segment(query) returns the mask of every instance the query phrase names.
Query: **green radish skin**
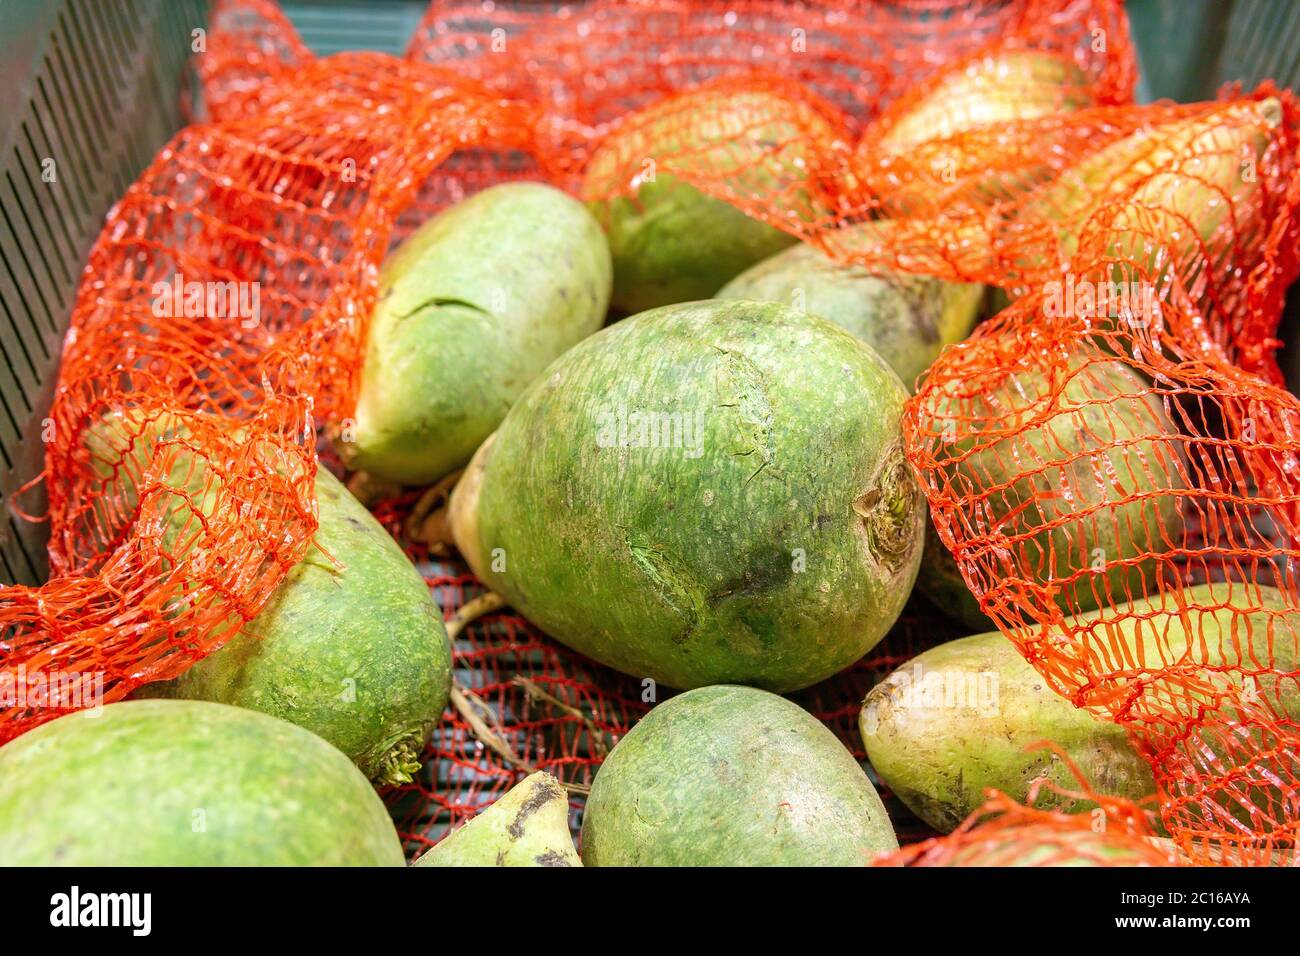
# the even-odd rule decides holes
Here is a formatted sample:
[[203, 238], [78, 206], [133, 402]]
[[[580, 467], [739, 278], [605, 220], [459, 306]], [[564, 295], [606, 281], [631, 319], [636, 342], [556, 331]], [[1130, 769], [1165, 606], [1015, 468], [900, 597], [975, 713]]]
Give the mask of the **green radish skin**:
[[1235, 215], [1237, 230], [1250, 228], [1245, 213], [1258, 201], [1258, 177], [1242, 175], [1244, 156], [1259, 162], [1272, 139], [1272, 131], [1283, 121], [1280, 102], [1272, 98], [1247, 103], [1230, 103], [1212, 110], [1210, 114], [1161, 124], [1116, 141], [1066, 170], [1025, 207], [1021, 217], [1041, 217], [1059, 225], [1062, 257], [1067, 261], [1077, 250], [1079, 235], [1100, 203], [1133, 194], [1106, 227], [1114, 236], [1107, 253], [1152, 265], [1166, 247], [1178, 262], [1208, 246], [1212, 254], [1215, 234]]
[[150, 700], [110, 703], [96, 716], [69, 713], [0, 747], [0, 866], [402, 866], [401, 844], [384, 805], [364, 777], [344, 755], [310, 732], [263, 714], [207, 702]]
[[[1055, 693], [1005, 636], [994, 631], [945, 643], [920, 654], [871, 690], [860, 713], [859, 728], [871, 765], [884, 783], [915, 815], [940, 832], [950, 832], [985, 803], [984, 790], [994, 788], [1024, 804], [1032, 784], [1041, 777], [1069, 790], [1079, 786], [1065, 763], [1051, 750], [1026, 751], [1028, 747], [1046, 739], [1061, 747], [1099, 793], [1137, 800], [1153, 796], [1156, 790], [1149, 763], [1131, 747], [1124, 727], [1096, 717]], [[1068, 799], [1043, 786], [1035, 807], [1077, 813], [1093, 809], [1095, 803]]]
[[935, 173], [970, 166], [979, 175], [960, 177], [966, 183], [956, 195], [942, 180], [898, 182], [896, 173], [881, 210], [890, 217], [932, 216], [955, 202], [973, 201], [982, 209], [991, 201], [1020, 196], [1051, 176], [1052, 169], [1046, 162], [1020, 166], [1013, 174], [1001, 168], [985, 172], [979, 148], [960, 139], [943, 143], [967, 131], [995, 129], [1006, 124], [1063, 114], [1095, 104], [1086, 74], [1062, 55], [1043, 51], [1015, 50], [978, 58], [947, 74], [936, 85], [900, 100], [883, 123], [868, 129], [859, 145], [859, 152], [868, 158], [919, 155], [930, 159]]
[[[213, 701], [258, 710], [303, 726], [337, 746], [380, 786], [409, 782], [432, 728], [440, 720], [451, 686], [450, 650], [440, 612], [425, 583], [395, 541], [328, 471], [319, 469], [314, 482], [318, 529], [306, 556], [290, 570], [258, 615], [219, 649], [196, 662], [174, 680], [147, 685], [134, 693], [138, 697], [173, 697]], [[139, 507], [140, 479], [156, 455], [165, 455], [166, 473], [150, 497], [161, 520], [161, 544], [175, 558], [200, 545], [201, 520], [214, 516], [223, 479], [189, 443], [189, 430], [174, 416], [133, 410], [101, 419], [82, 438], [94, 469], [112, 484], [119, 520]], [[181, 610], [179, 597], [171, 610]]]
[[[1074, 256], [1082, 230], [1101, 201], [1133, 192], [1133, 201], [1122, 207], [1105, 227], [1112, 235], [1107, 254], [1147, 267], [1151, 257], [1168, 248], [1176, 262], [1216, 248], [1215, 237], [1232, 212], [1238, 232], [1249, 232], [1259, 189], [1257, 178], [1241, 176], [1242, 156], [1262, 157], [1281, 118], [1280, 104], [1274, 99], [1223, 105], [1208, 116], [1175, 121], [1133, 134], [1106, 147], [1065, 172], [1026, 207], [1024, 215], [1043, 218], [1058, 225], [1063, 258]], [[983, 628], [990, 624], [963, 581], [954, 559], [931, 534], [917, 584], [927, 598], [972, 628]], [[1174, 496], [1165, 496], [1144, 505], [1135, 502], [1117, 509], [1123, 527], [1129, 519], [1156, 519], [1167, 523], [1168, 539], [1177, 542], [1181, 533]], [[1037, 429], [1031, 439], [1035, 448], [1060, 438], [1064, 449], [1085, 450], [1088, 443], [1082, 434], [1071, 440], [1066, 433], [1089, 423], [1065, 416], [1049, 427]], [[1151, 582], [1152, 562], [1142, 562], [1126, 573], [1116, 566], [1108, 576], [1123, 600], [1128, 583], [1139, 585], [1132, 593], [1141, 593], [1143, 578]], [[1085, 585], [1066, 597], [1080, 598], [1066, 613], [1086, 612], [1099, 606]], [[1012, 477], [1007, 468], [984, 455], [970, 464], [972, 471], [987, 461], [993, 469], [989, 486]], [[1133, 392], [1138, 373], [1120, 370], [1118, 364], [1104, 377]], [[1141, 552], [1143, 531], [1122, 546], [1124, 558]], [[1126, 428], [1105, 426], [1102, 435], [1123, 439]], [[1187, 154], [1196, 154], [1196, 161], [1184, 161], [1176, 173], [1165, 168]], [[1081, 561], [1067, 558], [1061, 569], [1069, 574], [1078, 571]], [[1138, 279], [1116, 267], [1114, 281], [1126, 282]], [[1058, 559], [1067, 548], [1059, 538], [1050, 549]], [[1167, 474], [1165, 490], [1177, 490], [1181, 481]], [[1107, 456], [1122, 468], [1124, 453], [1117, 449]], [[1153, 490], [1158, 483], [1139, 479], [1137, 490]], [[1030, 384], [1031, 400], [1041, 392], [1041, 381]], [[1161, 550], [1160, 534], [1149, 536], [1154, 550]], [[1139, 442], [1137, 450], [1151, 452], [1154, 443]], [[1080, 386], [1073, 398], [1083, 399], [1088, 388]], [[1056, 512], [1048, 506], [1047, 519]]]
[[[1278, 99], [1268, 99], [1218, 105], [1207, 114], [1153, 125], [1109, 144], [1071, 166], [1033, 194], [1016, 215], [1021, 222], [1045, 221], [1056, 231], [1059, 246], [1057, 259], [1067, 271], [1086, 229], [1100, 228], [1105, 234], [1105, 257], [1116, 261], [1106, 278], [1120, 288], [1105, 290], [1111, 299], [1109, 319], [1118, 319], [1125, 304], [1135, 312], [1123, 321], [1142, 330], [1152, 319], [1144, 290], [1132, 286], [1145, 281], [1152, 295], [1164, 296], [1170, 271], [1178, 271], [1184, 285], [1196, 296], [1203, 255], [1212, 274], [1236, 268], [1227, 254], [1230, 245], [1247, 246], [1265, 225], [1258, 176], [1243, 176], [1249, 162], [1262, 163], [1284, 117]], [[1032, 274], [1049, 264], [1034, 255], [1021, 263], [1020, 270]], [[998, 312], [1024, 290], [1001, 290]], [[1092, 295], [1100, 298], [1103, 275], [1080, 276], [1097, 287]], [[1100, 314], [1092, 318], [1107, 332], [1119, 325]], [[1123, 199], [1123, 203], [1098, 216], [1103, 204]], [[988, 244], [972, 229], [971, 239], [979, 245]], [[1057, 309], [1066, 283], [1062, 284], [1054, 303]]]
[[876, 854], [896, 850], [899, 845], [878, 795], [860, 765], [826, 727], [791, 701], [754, 688], [723, 685], [696, 689], [658, 704], [614, 747], [598, 771], [584, 811], [581, 855], [586, 866], [855, 866], [868, 864]]
[[[982, 805], [984, 788], [993, 788], [1024, 802], [1031, 782], [1041, 775], [1067, 789], [1078, 790], [1077, 780], [1050, 751], [1024, 752], [1027, 746], [1045, 740], [1057, 744], [1079, 766], [1092, 788], [1102, 794], [1140, 800], [1156, 792], [1149, 762], [1132, 747], [1122, 726], [1094, 716], [1054, 693], [1008, 639], [996, 632], [948, 642], [923, 653], [870, 692], [860, 716], [860, 729], [869, 760], [885, 784], [922, 819], [939, 830], [949, 831]], [[1300, 666], [1300, 626], [1294, 622], [1294, 609], [1282, 592], [1264, 585], [1201, 584], [1182, 591], [1182, 614], [1171, 598], [1154, 597], [1077, 617], [1076, 625], [1092, 625], [1087, 646], [1121, 674], [1117, 679], [1133, 685], [1126, 669], [1154, 674], [1176, 665], [1196, 670], [1204, 690], [1183, 690], [1177, 715], [1199, 724], [1203, 707], [1216, 707], [1223, 722], [1233, 722], [1234, 705], [1215, 703], [1214, 697], [1242, 684], [1234, 666], [1253, 673], [1271, 664], [1270, 672], [1246, 678], [1255, 696], [1292, 720], [1300, 715], [1300, 691], [1292, 680], [1275, 675], [1295, 672]], [[1044, 787], [1036, 806], [1074, 813], [1089, 810], [1094, 804], [1066, 799]], [[1240, 763], [1240, 756], [1227, 753], [1217, 740], [1209, 736], [1195, 745], [1217, 754], [1227, 768]], [[1238, 783], [1256, 806], [1275, 805], [1280, 795]], [[1171, 680], [1153, 676], [1148, 692], [1163, 701], [1170, 691]], [[971, 706], [971, 689], [981, 687], [996, 688], [996, 701], [978, 700]], [[917, 684], [917, 670], [930, 676], [928, 690], [907, 695]], [[1245, 821], [1247, 812], [1234, 802], [1231, 812]], [[1175, 710], [1167, 701], [1158, 707], [1167, 713]], [[951, 699], [935, 687], [951, 689]], [[1233, 606], [1254, 609], [1235, 613]], [[1099, 683], [1098, 694], [1111, 692]]]
[[[1189, 752], [1205, 779], [1206, 795], [1200, 804], [1183, 808], [1193, 819], [1203, 816], [1206, 831], [1223, 829], [1223, 809], [1209, 810], [1213, 801], [1247, 828], [1261, 826], [1252, 808], [1277, 808], [1291, 798], [1279, 790], [1278, 781], [1289, 779], [1295, 757], [1285, 748], [1277, 750], [1277, 730], [1259, 728], [1261, 708], [1292, 725], [1300, 718], [1300, 687], [1290, 674], [1300, 673], [1300, 619], [1294, 598], [1264, 584], [1216, 583], [1187, 588], [1184, 602], [1190, 609], [1171, 619], [1172, 602], [1148, 599], [1134, 603], [1139, 616], [1164, 607], [1164, 611], [1142, 627], [1132, 618], [1105, 633], [1108, 648], [1140, 649], [1141, 656], [1131, 650], [1124, 656], [1130, 667], [1159, 674], [1166, 660], [1195, 675], [1196, 685], [1187, 688], [1185, 680], [1156, 678], [1142, 688], [1147, 697], [1161, 700], [1156, 706], [1192, 726], [1190, 740], [1177, 748], [1182, 760]], [[1128, 692], [1132, 682], [1122, 673], [1099, 686], [1098, 695], [1112, 694], [1116, 684]], [[1233, 742], [1226, 747], [1221, 736]]]
[[978, 598], [973, 593], [962, 576], [956, 560], [943, 543], [932, 523], [927, 522], [923, 552], [918, 574], [917, 585], [918, 592], [924, 595], [933, 607], [975, 633], [997, 628], [996, 623], [981, 610]]
[[573, 844], [568, 822], [569, 803], [566, 791], [554, 777], [538, 771], [526, 778], [489, 807], [417, 859], [413, 867], [566, 867], [583, 865]]
[[632, 314], [659, 306], [708, 298], [736, 274], [798, 241], [794, 235], [750, 216], [724, 200], [705, 193], [677, 175], [661, 170], [647, 176], [646, 163], [657, 161], [688, 178], [694, 173], [704, 180], [723, 182], [739, 195], [780, 196], [793, 225], [812, 222], [829, 214], [804, 184], [808, 174], [810, 141], [829, 142], [837, 135], [833, 126], [809, 107], [770, 92], [704, 90], [654, 106], [632, 117], [597, 150], [589, 162], [582, 191], [608, 234], [614, 267], [613, 305]]
[[902, 455], [899, 422], [907, 392], [891, 369], [864, 343], [829, 322], [770, 303], [707, 301], [652, 310], [609, 327], [568, 352], [515, 404], [480, 462], [474, 541], [457, 540], [477, 574], [537, 626], [579, 652], [626, 673], [681, 688], [731, 681], [783, 691], [809, 686], [857, 660], [882, 638], [907, 601], [919, 562], [925, 511], [917, 481]]
[[371, 321], [354, 424], [337, 429], [338, 447], [349, 467], [388, 481], [414, 485], [430, 483], [463, 466], [520, 394], [551, 360], [603, 325], [610, 295], [611, 267], [609, 248], [599, 225], [581, 203], [553, 187], [535, 183], [508, 183], [488, 188], [440, 213], [407, 239], [382, 266], [378, 301]]
[[149, 686], [149, 695], [212, 701], [256, 710], [293, 722], [317, 734], [344, 752], [379, 786], [407, 783], [419, 768], [419, 755], [447, 705], [451, 680], [450, 648], [440, 612], [423, 578], [389, 534], [328, 471], [320, 469], [315, 482], [319, 524], [310, 552], [292, 569], [257, 616], [221, 648], [198, 661], [173, 681]]
[[[930, 277], [875, 272], [864, 267], [836, 262], [814, 247], [798, 245], [774, 255], [737, 276], [717, 293], [717, 298], [780, 302], [829, 320], [864, 340], [880, 355], [909, 387], [928, 369], [945, 346], [964, 340], [978, 321], [984, 293], [983, 285], [949, 283]], [[855, 229], [873, 230], [870, 224]]]
[[607, 225], [616, 278], [611, 302], [625, 313], [637, 313], [657, 306], [708, 298], [733, 275], [798, 241], [796, 237], [747, 215], [723, 200], [708, 195], [665, 172], [638, 189], [634, 198], [616, 197], [595, 212]]
[[462, 557], [480, 581], [488, 581], [490, 562], [483, 556], [478, 526], [478, 503], [486, 467], [496, 436], [495, 431], [476, 451], [451, 493], [448, 504], [448, 520], [453, 540]]
[[[108, 413], [90, 425], [80, 437], [92, 471], [105, 482], [106, 495], [95, 497], [91, 504], [101, 535], [123, 534], [125, 525], [142, 505], [141, 494], [148, 491], [149, 512], [138, 517], [144, 523], [159, 528], [158, 543], [164, 554], [164, 567], [173, 567], [173, 561], [199, 543], [202, 533], [202, 520], [212, 516], [224, 483], [220, 470], [209, 468], [209, 461], [194, 447], [190, 430], [178, 416], [168, 411], [136, 408]], [[159, 459], [157, 480], [147, 478], [156, 455]]]
[[[964, 422], [959, 428], [995, 426], [1008, 437], [967, 436], [954, 444], [953, 455], [970, 454], [949, 466], [953, 488], [992, 489], [982, 505], [980, 519], [1004, 534], [1026, 536], [1014, 542], [1019, 561], [1000, 570], [1003, 577], [1032, 574], [1035, 583], [1058, 587], [1056, 602], [1066, 614], [1084, 613], [1153, 590], [1162, 571], [1158, 555], [1183, 543], [1183, 525], [1179, 505], [1185, 469], [1177, 429], [1167, 416], [1160, 398], [1134, 369], [1116, 360], [1086, 360], [1082, 352], [1065, 356], [1058, 373], [1068, 377], [1054, 405], [1052, 384], [1039, 364], [1012, 373], [986, 393], [957, 400], [939, 399], [939, 414], [930, 426], [943, 435], [945, 421]], [[933, 603], [950, 611], [959, 573], [951, 554], [923, 562], [917, 588]], [[978, 626], [971, 597], [955, 606], [961, 619]], [[989, 582], [992, 591], [1004, 582]]]
[[1062, 55], [1040, 51], [1016, 50], [974, 60], [963, 69], [952, 72], [917, 101], [906, 106], [876, 142], [891, 149], [904, 150], [930, 140], [950, 137], [969, 129], [1059, 114], [1091, 105], [1092, 98], [1087, 89], [1088, 76]]

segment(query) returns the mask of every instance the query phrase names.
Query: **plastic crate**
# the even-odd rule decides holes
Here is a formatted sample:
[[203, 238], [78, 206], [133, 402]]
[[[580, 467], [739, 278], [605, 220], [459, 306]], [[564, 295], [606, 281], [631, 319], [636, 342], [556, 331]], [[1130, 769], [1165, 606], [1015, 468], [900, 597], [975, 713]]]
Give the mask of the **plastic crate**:
[[[59, 351], [87, 251], [99, 231], [105, 212], [162, 145], [184, 124], [194, 89], [187, 79], [193, 32], [207, 24], [206, 0], [5, 0], [16, 14], [0, 40], [0, 131], [0, 346], [0, 501], [7, 507], [0, 526], [0, 583], [38, 583], [46, 574], [44, 526], [23, 520], [15, 508], [40, 515], [44, 508], [39, 484], [15, 503], [15, 493], [43, 468], [42, 432], [58, 369]], [[1199, 99], [1211, 96], [1223, 82], [1235, 79], [1250, 85], [1267, 76], [1292, 86], [1300, 82], [1300, 10], [1291, 0], [1131, 0], [1130, 11], [1143, 69], [1141, 98]], [[322, 56], [348, 49], [369, 49], [400, 56], [428, 6], [427, 0], [282, 0], [281, 6], [311, 50]], [[441, 727], [432, 745], [435, 755], [416, 788], [389, 801], [412, 850], [440, 833], [454, 814], [428, 815], [435, 795], [456, 793], [461, 818], [492, 796], [470, 740], [451, 726]], [[853, 746], [855, 708], [839, 704], [858, 700], [873, 681], [940, 634], [916, 635], [905, 620], [868, 665], [848, 670], [825, 698], [818, 687], [799, 698]], [[499, 620], [483, 630], [504, 640], [485, 664], [468, 666], [486, 653], [467, 636], [457, 644], [457, 679], [476, 691], [551, 666], [525, 641], [512, 645], [514, 623]], [[445, 611], [453, 611], [468, 595], [456, 567], [421, 563]], [[926, 834], [893, 803], [890, 814], [911, 839]], [[579, 685], [619, 679], [572, 663]], [[636, 697], [626, 686], [601, 687], [602, 695], [632, 702], [620, 719], [634, 711]], [[592, 756], [576, 739], [556, 747], [580, 761]], [[53, 182], [42, 180], [43, 162], [55, 158]]]
[[1290, 0], [1130, 0], [1127, 6], [1141, 64], [1139, 95], [1144, 100], [1169, 98], [1185, 102], [1211, 98], [1224, 82], [1239, 81], [1248, 88], [1267, 78], [1294, 89], [1300, 82], [1300, 6]]
[[6, 0], [5, 27], [0, 32], [0, 502], [5, 506], [0, 528], [0, 583], [37, 583], [47, 575], [44, 525], [24, 521], [13, 505], [30, 514], [42, 514], [45, 506], [40, 486], [15, 501], [15, 492], [44, 468], [43, 430], [57, 375], [61, 345], [85, 259], [107, 211], [161, 147], [183, 124], [192, 31], [205, 25], [206, 3], [201, 0], [61, 0]]
[[428, 6], [427, 0], [382, 0], [368, 3], [349, 0], [283, 0], [281, 8], [292, 22], [309, 48], [318, 56], [327, 56], [344, 50], [367, 49], [401, 57]]

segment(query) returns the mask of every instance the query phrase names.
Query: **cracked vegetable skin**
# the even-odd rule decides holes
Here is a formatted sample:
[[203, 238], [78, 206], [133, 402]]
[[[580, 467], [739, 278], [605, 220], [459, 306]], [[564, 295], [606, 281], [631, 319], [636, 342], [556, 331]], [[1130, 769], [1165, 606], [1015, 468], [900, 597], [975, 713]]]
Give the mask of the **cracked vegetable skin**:
[[340, 452], [350, 466], [382, 479], [403, 484], [428, 484], [463, 466], [501, 420], [514, 400], [549, 362], [603, 325], [612, 281], [609, 249], [601, 228], [581, 202], [552, 187], [536, 183], [508, 183], [488, 188], [440, 213], [409, 237], [383, 265], [377, 305], [372, 317], [354, 423], [335, 429]]
[[682, 689], [730, 681], [783, 691], [807, 686], [844, 668], [875, 645], [900, 613], [918, 569], [925, 511], [919, 488], [902, 455], [898, 424], [907, 390], [872, 348], [831, 323], [772, 303], [707, 301], [654, 309], [607, 328], [563, 355], [522, 396], [468, 472], [473, 478], [452, 503], [457, 543], [480, 578], [545, 631], [582, 653], [624, 672]]

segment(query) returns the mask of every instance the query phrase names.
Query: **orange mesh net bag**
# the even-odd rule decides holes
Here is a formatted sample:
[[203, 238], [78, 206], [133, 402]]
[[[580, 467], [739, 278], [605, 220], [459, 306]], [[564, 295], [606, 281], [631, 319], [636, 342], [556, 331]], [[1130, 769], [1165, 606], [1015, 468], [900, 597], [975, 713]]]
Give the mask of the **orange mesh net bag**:
[[[1296, 105], [1288, 93], [1227, 91], [1217, 104], [1130, 106], [1136, 70], [1122, 6], [1114, 0], [908, 0], [868, 6], [846, 2], [432, 3], [403, 60], [364, 52], [314, 58], [270, 0], [217, 2], [207, 51], [196, 58], [210, 121], [183, 129], [120, 201], [91, 254], [66, 343], [46, 467], [53, 575], [47, 586], [0, 591], [0, 667], [101, 674], [104, 701], [180, 673], [250, 621], [308, 546], [315, 528], [311, 491], [321, 428], [352, 413], [379, 262], [418, 222], [452, 202], [503, 179], [541, 179], [593, 200], [624, 193], [644, 161], [847, 262], [1006, 288], [1009, 307], [934, 365], [909, 404], [903, 435], [955, 573], [1057, 692], [1126, 728], [1157, 771], [1159, 820], [1114, 810], [1109, 834], [1145, 861], [1260, 863], [1293, 840], [1297, 826], [1295, 577], [1296, 399], [1277, 388], [1276, 329], [1284, 287], [1296, 275]], [[647, 707], [637, 682], [593, 665], [505, 613], [459, 632], [454, 655], [462, 694], [431, 742], [421, 779], [388, 795], [412, 854], [482, 807], [529, 769], [548, 769], [569, 784], [576, 810], [602, 756]], [[907, 616], [869, 660], [800, 696], [861, 757], [853, 723], [863, 693], [879, 676], [952, 629]], [[1024, 829], [1068, 835], [1082, 823], [1000, 800], [979, 822], [885, 862], [1000, 862], [996, 844]], [[187, 311], [186, 281], [258, 291], [255, 315]], [[473, 578], [411, 546], [446, 614], [455, 613], [475, 590]], [[652, 129], [723, 131], [723, 148], [645, 147]], [[1, 741], [67, 708], [36, 703], [0, 712]], [[736, 128], [712, 103], [739, 95], [757, 102]], [[383, 503], [378, 516], [399, 533], [411, 496]], [[904, 840], [928, 835], [919, 824], [902, 824]]]
[[[1281, 389], [1273, 354], [1283, 291], [1295, 276], [1296, 105], [1291, 95], [1267, 88], [1248, 96], [1229, 90], [1217, 104], [1089, 109], [1005, 126], [994, 140], [981, 130], [924, 144], [903, 160], [871, 151], [858, 168], [873, 207], [895, 208], [937, 186], [931, 170], [948, 162], [943, 199], [900, 222], [889, 242], [851, 252], [859, 259], [985, 280], [1021, 293], [1014, 304], [937, 362], [912, 401], [903, 426], [911, 459], [923, 476], [936, 529], [983, 608], [1057, 690], [1083, 708], [1125, 725], [1155, 771], [1160, 800], [1159, 824], [1190, 862], [1265, 863], [1294, 842], [1297, 806], [1295, 577], [1295, 398]], [[1003, 860], [993, 842], [984, 857], [976, 828], [951, 840], [964, 864]], [[992, 186], [975, 157], [995, 158], [1000, 177]], [[1003, 806], [998, 827], [1020, 819]]]
[[[886, 207], [922, 194], [936, 156], [954, 157], [942, 207], [904, 220], [886, 248], [854, 250], [859, 260], [941, 270], [1010, 287], [1021, 294], [1010, 307], [933, 365], [903, 422], [910, 457], [923, 477], [936, 529], [983, 608], [1060, 694], [1126, 727], [1155, 770], [1160, 806], [1158, 825], [1192, 863], [1267, 863], [1294, 841], [1297, 823], [1297, 633], [1295, 611], [1296, 399], [1280, 388], [1273, 352], [1283, 289], [1295, 278], [1296, 102], [1269, 87], [1248, 96], [1230, 90], [1218, 104], [1090, 109], [1004, 127], [994, 144], [982, 131], [924, 144], [899, 169], [876, 153], [863, 158], [861, 180], [876, 187], [868, 203]], [[1000, 180], [991, 189], [974, 156], [996, 157]], [[963, 863], [980, 862], [980, 847], [961, 836]]]

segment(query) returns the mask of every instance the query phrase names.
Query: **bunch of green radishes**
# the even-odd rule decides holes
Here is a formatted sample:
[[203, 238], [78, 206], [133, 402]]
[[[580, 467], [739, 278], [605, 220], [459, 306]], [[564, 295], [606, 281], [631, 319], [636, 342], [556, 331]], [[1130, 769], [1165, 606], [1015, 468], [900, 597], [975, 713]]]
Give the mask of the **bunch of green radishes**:
[[[585, 807], [581, 862], [569, 837], [567, 795], [552, 778], [536, 773], [419, 860], [426, 865], [863, 864], [898, 842], [868, 775], [829, 730], [781, 694], [817, 683], [860, 660], [892, 627], [914, 587], [981, 634], [938, 646], [878, 685], [862, 707], [861, 735], [877, 775], [930, 826], [949, 831], [980, 805], [986, 787], [1024, 798], [1036, 780], [1071, 781], [1057, 753], [1025, 747], [1052, 739], [1104, 793], [1141, 799], [1154, 791], [1151, 769], [1118, 726], [1097, 720], [1057, 695], [987, 619], [927, 521], [925, 498], [903, 451], [899, 421], [913, 381], [981, 318], [985, 288], [837, 263], [782, 229], [686, 183], [692, 170], [726, 170], [735, 196], [767, 196], [795, 227], [834, 218], [813, 186], [805, 140], [834, 134], [828, 121], [802, 102], [725, 85], [703, 88], [628, 117], [588, 162], [585, 203], [543, 183], [511, 183], [486, 189], [435, 216], [392, 253], [381, 274], [354, 417], [330, 429], [343, 460], [373, 488], [456, 484], [440, 527], [480, 579], [544, 633], [607, 666], [674, 690], [619, 742], [600, 768]], [[177, 678], [91, 717], [67, 715], [0, 749], [0, 864], [402, 863], [398, 837], [372, 787], [410, 782], [451, 690], [450, 651], [440, 612], [407, 556], [344, 486], [322, 468], [316, 483], [316, 544], [240, 634]], [[1016, 51], [976, 63], [916, 103], [873, 148], [899, 149], [970, 128], [1091, 106], [1083, 77], [1067, 59]], [[1140, 530], [1178, 528], [1176, 470], [1146, 471], [1116, 509], [1133, 533], [1127, 552], [1096, 573], [1078, 561], [1090, 551], [1045, 521], [1036, 543], [1061, 578], [1079, 572], [1067, 606], [1085, 610], [1090, 593], [1136, 593], [1156, 543]], [[1150, 454], [1152, 423], [1174, 432], [1158, 401], [1139, 414], [1103, 417], [1085, 430], [1033, 425], [1018, 440], [1110, 458]], [[184, 442], [184, 426], [164, 415], [95, 422], [83, 441], [106, 475], [138, 473], [160, 444]], [[1101, 190], [1152, 134], [1144, 130], [1087, 159], [1042, 204], [1068, 246], [1084, 206], [1080, 183]], [[204, 459], [194, 451], [169, 474], [161, 535], [186, 526], [214, 505]], [[987, 448], [962, 464], [980, 483], [1041, 495], [1009, 457]], [[925, 707], [923, 669], [995, 684], [960, 706]], [[1091, 384], [1140, 393], [1145, 383], [1120, 361], [1093, 365]], [[1047, 385], [1025, 374], [988, 399], [991, 407], [1034, 401]], [[1276, 103], [1261, 102], [1238, 147], [1259, 150], [1277, 119]], [[678, 174], [647, 172], [646, 160], [669, 153]], [[1228, 613], [1196, 622], [1196, 633], [1229, 625]], [[866, 233], [889, 227], [880, 220], [841, 227]], [[1260, 587], [1261, 615], [1282, 604]], [[1065, 811], [1089, 806], [1042, 791]], [[1224, 193], [1248, 187], [1224, 172]], [[610, 306], [630, 316], [605, 326]], [[925, 201], [900, 191], [897, 206]]]

